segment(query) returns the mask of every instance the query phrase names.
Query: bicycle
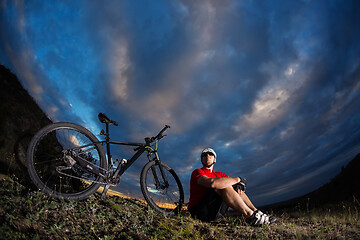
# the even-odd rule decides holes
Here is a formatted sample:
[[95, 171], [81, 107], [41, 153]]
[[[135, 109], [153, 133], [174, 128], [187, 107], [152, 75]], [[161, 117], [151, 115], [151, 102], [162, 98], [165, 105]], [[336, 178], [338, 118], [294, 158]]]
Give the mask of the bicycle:
[[[167, 135], [162, 135], [170, 126], [166, 125], [155, 137], [145, 137], [145, 143], [110, 141], [109, 125], [118, 126], [118, 123], [110, 119], [103, 113], [98, 113], [98, 119], [106, 125], [105, 131], [101, 130], [100, 135], [104, 136], [105, 140], [101, 141], [89, 130], [77, 124], [66, 122], [59, 122], [48, 125], [37, 132], [30, 142], [27, 152], [27, 168], [31, 179], [38, 188], [45, 193], [59, 199], [80, 200], [87, 198], [101, 186], [105, 187], [100, 197], [104, 198], [109, 188], [120, 184], [120, 178], [131, 165], [146, 151], [149, 162], [144, 165], [140, 175], [140, 184], [143, 196], [148, 204], [157, 212], [172, 215], [180, 212], [184, 202], [184, 191], [180, 180], [173, 169], [168, 165], [160, 160], [157, 151], [159, 140]], [[110, 146], [116, 144], [135, 148], [135, 154], [127, 161], [123, 158], [115, 169], [112, 158]], [[106, 154], [104, 149], [106, 145]]]

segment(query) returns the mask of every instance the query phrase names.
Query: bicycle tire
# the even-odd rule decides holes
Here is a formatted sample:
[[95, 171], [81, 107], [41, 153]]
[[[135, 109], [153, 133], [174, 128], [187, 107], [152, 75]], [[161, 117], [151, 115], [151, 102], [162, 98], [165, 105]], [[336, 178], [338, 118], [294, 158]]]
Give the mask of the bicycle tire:
[[[69, 166], [64, 161], [64, 150], [76, 147], [80, 155], [95, 166], [103, 168], [106, 168], [106, 163], [105, 152], [98, 140], [89, 130], [77, 124], [64, 122], [49, 124], [37, 132], [30, 142], [27, 152], [27, 169], [30, 177], [34, 184], [43, 192], [56, 198], [71, 200], [81, 200], [86, 198], [97, 190], [101, 184], [90, 181], [100, 182], [102, 178], [93, 174], [75, 167], [63, 171], [59, 171], [59, 167]], [[81, 180], [83, 177], [91, 181]], [[87, 147], [78, 147], [88, 145]]]
[[[140, 178], [140, 183], [142, 192], [144, 197], [147, 202], [156, 212], [161, 213], [167, 215], [173, 215], [178, 213], [181, 211], [184, 201], [184, 193], [182, 185], [180, 180], [173, 169], [163, 162], [150, 161], [146, 164], [142, 170]], [[165, 183], [160, 172], [159, 163], [160, 163], [163, 169], [169, 184], [169, 186], [165, 188], [161, 189], [154, 184], [155, 180], [153, 172], [154, 169], [158, 178], [161, 184]]]

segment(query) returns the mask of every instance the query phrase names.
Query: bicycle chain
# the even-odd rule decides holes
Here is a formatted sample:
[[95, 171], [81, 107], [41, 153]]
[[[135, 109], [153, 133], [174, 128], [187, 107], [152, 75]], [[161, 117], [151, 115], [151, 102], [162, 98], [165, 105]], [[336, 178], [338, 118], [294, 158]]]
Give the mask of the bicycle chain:
[[[106, 177], [105, 177], [107, 181], [105, 182], [94, 181], [94, 180], [83, 178], [61, 172], [63, 170], [68, 170], [73, 168], [76, 163], [76, 160], [71, 157], [71, 155], [75, 155], [76, 157], [80, 157], [77, 152], [73, 151], [71, 151], [70, 157], [67, 153], [67, 151], [65, 151], [64, 153], [63, 151], [64, 157], [64, 162], [68, 165], [70, 164], [71, 166], [59, 166], [57, 167], [57, 171], [61, 174], [66, 176], [81, 180], [90, 181], [88, 182], [103, 184], [113, 186], [117, 186], [120, 182], [120, 177], [119, 177], [115, 179], [116, 183], [112, 183], [107, 180], [111, 181], [112, 175], [111, 177], [111, 172], [91, 162], [84, 160], [84, 161], [88, 162], [86, 163], [93, 166], [93, 167], [103, 171], [107, 172]], [[79, 168], [81, 170], [82, 166], [79, 165], [75, 168]], [[86, 171], [88, 170], [84, 170], [82, 171]]]
[[57, 172], [63, 175], [73, 178], [81, 180], [89, 181], [89, 182], [102, 184], [107, 185], [113, 186], [111, 187], [118, 186], [116, 185], [111, 183], [105, 182], [96, 181], [89, 179], [79, 177], [75, 176], [62, 172], [60, 171], [64, 170], [68, 170], [73, 168], [72, 167], [58, 166], [60, 167], [56, 167]]

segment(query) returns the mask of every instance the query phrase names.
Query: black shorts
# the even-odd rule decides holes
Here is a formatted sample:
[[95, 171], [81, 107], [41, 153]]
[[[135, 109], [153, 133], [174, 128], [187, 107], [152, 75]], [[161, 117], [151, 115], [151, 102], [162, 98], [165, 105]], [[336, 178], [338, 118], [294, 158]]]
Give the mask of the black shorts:
[[217, 219], [220, 217], [227, 211], [228, 207], [223, 201], [220, 195], [217, 194], [214, 189], [209, 189], [199, 202], [188, 211], [190, 212], [192, 217], [196, 218], [203, 221], [212, 221]]

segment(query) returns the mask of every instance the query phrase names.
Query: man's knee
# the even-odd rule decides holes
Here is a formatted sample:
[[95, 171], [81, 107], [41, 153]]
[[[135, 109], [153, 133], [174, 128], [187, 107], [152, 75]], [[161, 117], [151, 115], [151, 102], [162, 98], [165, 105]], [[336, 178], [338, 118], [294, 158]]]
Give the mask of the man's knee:
[[219, 195], [225, 193], [230, 193], [228, 192], [235, 193], [233, 192], [237, 193], [236, 192], [233, 188], [232, 186], [228, 187], [227, 187], [223, 189], [214, 189], [216, 193], [217, 192]]
[[225, 198], [230, 198], [235, 196], [235, 194], [237, 194], [235, 190], [230, 186], [231, 187], [229, 187], [222, 189], [215, 189], [215, 192], [219, 195], [224, 199]]

